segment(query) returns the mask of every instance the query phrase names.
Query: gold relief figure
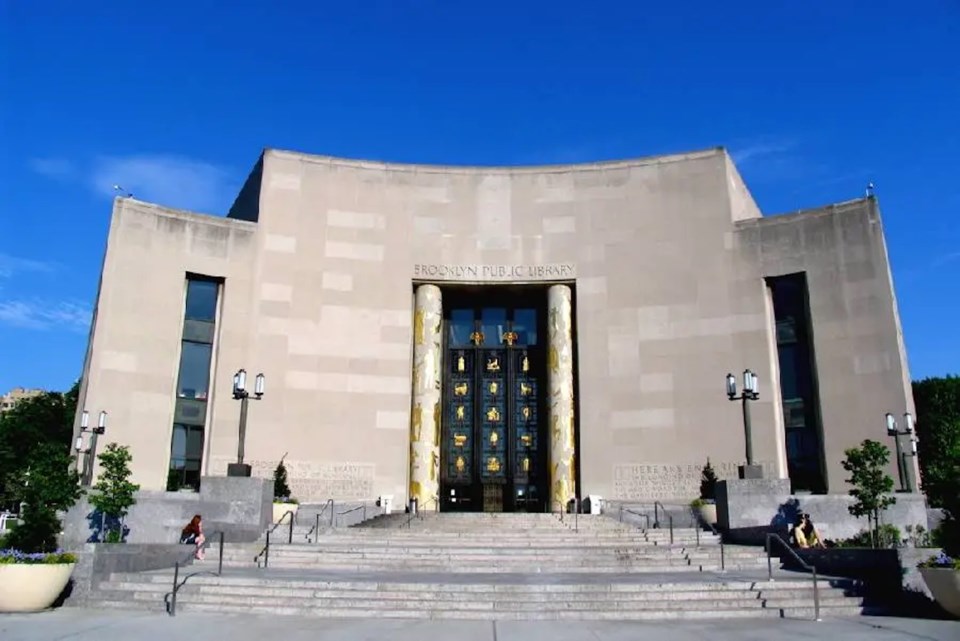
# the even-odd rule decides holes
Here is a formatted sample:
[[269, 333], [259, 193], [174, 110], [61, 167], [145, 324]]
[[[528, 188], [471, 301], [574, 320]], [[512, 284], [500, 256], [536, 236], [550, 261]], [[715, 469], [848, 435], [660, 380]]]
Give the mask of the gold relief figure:
[[561, 442], [561, 435], [560, 428], [558, 420], [559, 416], [553, 415], [551, 418], [553, 438], [554, 442], [559, 443]]
[[415, 344], [424, 344], [425, 340], [425, 335], [424, 318], [425, 310], [419, 309], [415, 311], [414, 326]]
[[478, 331], [474, 331], [476, 332], [471, 333], [470, 338], [474, 345], [478, 346], [482, 344], [484, 340], [484, 334]]
[[415, 390], [419, 389], [421, 377], [419, 364], [414, 364], [413, 371], [413, 389]]
[[498, 443], [499, 439], [499, 435], [496, 431], [492, 431], [490, 435], [490, 444], [494, 446]]
[[498, 382], [494, 381], [490, 383], [489, 388], [490, 393], [494, 395], [497, 394], [498, 388]]
[[487, 420], [494, 422], [498, 422], [501, 417], [499, 410], [495, 407], [494, 407], [487, 410], [486, 415]]
[[487, 360], [486, 369], [489, 372], [496, 372], [500, 371], [499, 359], [496, 355]]
[[455, 384], [454, 388], [454, 392], [455, 396], [465, 396], [468, 391], [468, 384], [464, 382], [465, 383], [461, 383]]
[[518, 338], [518, 333], [511, 331], [503, 333], [502, 338], [504, 342], [511, 346], [515, 343]]
[[463, 456], [458, 456], [455, 462], [455, 466], [458, 473], [463, 473], [465, 468], [465, 461]]
[[521, 396], [529, 396], [532, 392], [532, 386], [528, 384], [521, 382], [520, 385], [520, 392]]
[[522, 469], [525, 473], [529, 472], [530, 468], [530, 462], [529, 458], [525, 457], [522, 462]]
[[463, 434], [454, 434], [454, 443], [455, 447], [463, 447], [467, 440], [467, 436]]
[[462, 353], [459, 353], [457, 360], [457, 372], [465, 372], [465, 359]]
[[439, 465], [439, 458], [436, 452], [431, 452], [430, 476], [430, 480], [432, 481], [436, 480], [436, 472]]
[[527, 434], [521, 436], [521, 443], [525, 446], [529, 447], [532, 446], [532, 436], [530, 435], [525, 435]]
[[421, 487], [419, 482], [415, 481], [411, 481], [410, 486], [410, 493], [411, 497], [420, 497], [421, 491]]
[[554, 346], [550, 346], [548, 352], [548, 366], [552, 372], [557, 372], [559, 368], [559, 354]]
[[496, 473], [500, 471], [501, 467], [499, 459], [495, 457], [489, 457], [487, 465], [487, 471]]
[[422, 426], [422, 407], [418, 402], [414, 408], [412, 414], [412, 442], [420, 442]]
[[433, 427], [434, 437], [434, 446], [439, 447], [440, 443], [441, 415], [441, 407], [439, 402], [435, 402], [433, 406], [433, 419], [434, 423]]
[[524, 406], [521, 411], [521, 413], [524, 419], [529, 419], [531, 416], [531, 408], [528, 406]]
[[522, 357], [521, 364], [521, 368], [522, 372], [528, 372], [529, 370], [529, 360], [526, 354]]
[[575, 439], [574, 418], [572, 414], [571, 414], [569, 422], [568, 437], [568, 445], [571, 450], [575, 450]]
[[463, 420], [465, 417], [465, 409], [463, 405], [461, 405], [456, 407], [456, 419], [459, 420]]

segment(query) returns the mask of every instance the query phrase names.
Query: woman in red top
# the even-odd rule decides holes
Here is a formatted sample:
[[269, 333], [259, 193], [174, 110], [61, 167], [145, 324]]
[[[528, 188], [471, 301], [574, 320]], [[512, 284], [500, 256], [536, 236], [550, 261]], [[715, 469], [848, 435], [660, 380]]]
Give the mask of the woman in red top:
[[196, 548], [195, 558], [203, 561], [204, 557], [203, 545], [205, 541], [205, 537], [203, 533], [202, 520], [201, 515], [197, 514], [191, 520], [187, 526], [181, 531], [180, 544], [195, 544]]

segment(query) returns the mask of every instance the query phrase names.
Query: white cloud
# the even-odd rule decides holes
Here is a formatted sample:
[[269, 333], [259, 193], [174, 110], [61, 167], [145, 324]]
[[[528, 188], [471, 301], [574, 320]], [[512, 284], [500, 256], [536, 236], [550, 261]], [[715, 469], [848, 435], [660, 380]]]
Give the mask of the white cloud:
[[67, 301], [50, 301], [36, 300], [30, 301], [14, 300], [0, 301], [0, 323], [22, 328], [43, 330], [58, 328], [81, 332], [86, 331], [89, 327], [91, 316], [89, 308], [78, 303]]
[[112, 197], [117, 193], [113, 185], [118, 185], [137, 198], [172, 207], [211, 213], [225, 212], [231, 203], [237, 191], [238, 183], [231, 172], [222, 167], [202, 161], [179, 156], [167, 155], [143, 154], [123, 157], [100, 157], [95, 160], [90, 185], [97, 193]]
[[772, 156], [779, 156], [791, 150], [795, 146], [793, 143], [785, 141], [760, 141], [754, 143], [731, 147], [731, 157], [738, 166], [754, 161]]
[[54, 271], [55, 267], [53, 263], [32, 259], [21, 258], [2, 253], [0, 253], [0, 278], [8, 278], [19, 272], [50, 272]]
[[64, 180], [72, 179], [76, 176], [77, 172], [76, 168], [70, 160], [63, 158], [51, 157], [49, 158], [33, 158], [28, 161], [29, 168], [39, 174], [52, 178]]

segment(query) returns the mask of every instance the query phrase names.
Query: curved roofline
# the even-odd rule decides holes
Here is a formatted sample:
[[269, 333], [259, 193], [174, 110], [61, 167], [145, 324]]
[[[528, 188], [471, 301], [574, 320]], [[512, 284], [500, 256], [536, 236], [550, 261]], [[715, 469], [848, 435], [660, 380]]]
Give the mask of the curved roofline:
[[719, 155], [730, 157], [725, 147], [719, 146], [707, 149], [619, 160], [613, 160], [579, 163], [534, 165], [449, 165], [394, 162], [375, 160], [351, 159], [287, 150], [268, 148], [263, 149], [263, 156], [295, 159], [306, 162], [347, 167], [393, 171], [424, 173], [556, 173], [612, 169], [680, 162]]

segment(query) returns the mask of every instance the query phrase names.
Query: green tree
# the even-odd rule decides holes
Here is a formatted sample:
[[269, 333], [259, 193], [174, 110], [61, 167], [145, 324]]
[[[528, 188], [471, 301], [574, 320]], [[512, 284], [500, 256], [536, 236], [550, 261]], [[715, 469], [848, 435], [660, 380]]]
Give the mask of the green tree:
[[287, 471], [283, 462], [283, 457], [282, 457], [275, 471], [274, 478], [275, 483], [274, 488], [274, 499], [285, 503], [290, 497], [291, 491], [288, 485], [288, 480]]
[[69, 468], [73, 458], [67, 448], [53, 443], [42, 443], [31, 449], [29, 463], [9, 479], [9, 487], [15, 497], [23, 503], [21, 522], [7, 537], [6, 546], [28, 552], [49, 552], [57, 549], [57, 537], [62, 526], [56, 511], [64, 511], [70, 508], [80, 496], [79, 475]]
[[705, 467], [702, 469], [700, 488], [700, 497], [705, 500], [715, 500], [717, 477], [708, 457]]
[[141, 487], [128, 481], [131, 474], [129, 464], [133, 460], [128, 447], [110, 443], [101, 454], [97, 456], [101, 467], [97, 482], [92, 488], [95, 493], [90, 495], [90, 503], [106, 517], [108, 531], [104, 533], [106, 542], [121, 542], [123, 523], [130, 507], [136, 503], [135, 494]]
[[914, 381], [913, 388], [917, 417], [918, 454], [923, 490], [931, 506], [945, 509], [948, 513], [948, 519], [941, 528], [938, 539], [950, 555], [960, 555], [960, 376], [948, 376]]
[[895, 498], [887, 495], [893, 491], [894, 485], [893, 479], [883, 471], [889, 461], [890, 453], [887, 447], [876, 441], [865, 439], [859, 448], [852, 448], [845, 450], [846, 459], [842, 463], [843, 468], [852, 474], [847, 481], [854, 487], [848, 493], [858, 500], [847, 509], [854, 516], [866, 516], [875, 542], [878, 534], [880, 512], [896, 502]]
[[48, 443], [54, 443], [69, 451], [77, 405], [79, 381], [67, 393], [47, 392], [20, 401], [11, 409], [0, 415], [0, 503], [18, 500], [15, 494], [15, 487], [18, 483], [18, 479], [33, 463], [32, 459], [39, 446]]

